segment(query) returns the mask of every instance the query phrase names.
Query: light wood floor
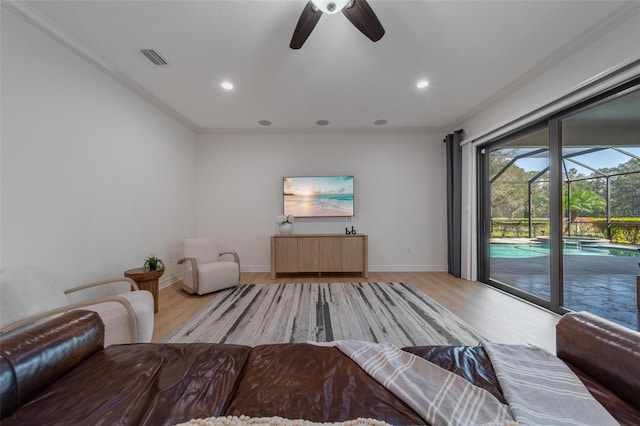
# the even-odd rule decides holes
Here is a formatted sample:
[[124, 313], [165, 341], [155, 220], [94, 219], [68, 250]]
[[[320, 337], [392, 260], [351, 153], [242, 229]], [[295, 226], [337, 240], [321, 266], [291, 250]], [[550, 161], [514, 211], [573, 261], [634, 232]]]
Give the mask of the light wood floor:
[[[296, 275], [271, 280], [269, 272], [264, 273], [241, 273], [241, 283], [284, 283], [307, 282], [390, 282], [397, 281], [409, 282], [474, 327], [483, 336], [494, 342], [516, 344], [530, 344], [542, 347], [555, 354], [555, 325], [560, 317], [553, 313], [523, 301], [483, 284], [455, 278], [444, 272], [370, 272], [368, 280], [354, 275]], [[153, 341], [157, 343], [161, 340], [215, 297], [215, 293], [203, 296], [191, 296], [180, 290], [180, 282], [159, 290], [159, 311], [155, 316], [155, 321]]]

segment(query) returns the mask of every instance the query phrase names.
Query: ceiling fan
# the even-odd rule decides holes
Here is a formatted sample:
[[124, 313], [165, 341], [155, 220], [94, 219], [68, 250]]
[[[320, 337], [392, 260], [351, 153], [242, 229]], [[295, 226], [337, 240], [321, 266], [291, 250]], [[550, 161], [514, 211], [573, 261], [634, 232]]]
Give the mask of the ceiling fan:
[[300, 49], [303, 45], [316, 25], [323, 13], [334, 14], [341, 11], [354, 26], [370, 39], [374, 42], [380, 40], [385, 33], [385, 31], [377, 17], [369, 5], [366, 0], [310, 0], [305, 7], [301, 14], [293, 34], [290, 45], [290, 49]]

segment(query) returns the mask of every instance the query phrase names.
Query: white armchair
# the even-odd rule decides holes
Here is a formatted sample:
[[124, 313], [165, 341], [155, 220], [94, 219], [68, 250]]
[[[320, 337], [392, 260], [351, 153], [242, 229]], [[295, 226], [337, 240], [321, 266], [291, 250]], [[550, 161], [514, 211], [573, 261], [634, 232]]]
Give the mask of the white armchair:
[[0, 335], [7, 334], [49, 317], [72, 310], [83, 309], [94, 311], [98, 313], [105, 325], [105, 346], [124, 343], [149, 343], [152, 338], [154, 322], [154, 303], [152, 294], [147, 291], [137, 291], [137, 285], [133, 280], [124, 277], [95, 282], [70, 289], [64, 290], [45, 269], [33, 267], [25, 267], [13, 270], [0, 272]]
[[[238, 285], [240, 274], [240, 262], [237, 253], [233, 252], [218, 252], [214, 241], [209, 238], [193, 238], [183, 240], [184, 258], [178, 261], [178, 264], [184, 264], [184, 270], [182, 284], [182, 289], [190, 294], [197, 294], [201, 295], [231, 287]], [[221, 260], [224, 255], [233, 256], [234, 261], [229, 261]]]

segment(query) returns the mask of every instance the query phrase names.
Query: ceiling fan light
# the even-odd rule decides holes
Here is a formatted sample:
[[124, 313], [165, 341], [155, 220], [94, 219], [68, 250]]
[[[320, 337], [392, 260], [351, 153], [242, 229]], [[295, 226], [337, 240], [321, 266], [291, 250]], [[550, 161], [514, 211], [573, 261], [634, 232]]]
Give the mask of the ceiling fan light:
[[353, 0], [311, 0], [314, 6], [318, 9], [324, 13], [329, 14], [334, 14], [339, 12]]

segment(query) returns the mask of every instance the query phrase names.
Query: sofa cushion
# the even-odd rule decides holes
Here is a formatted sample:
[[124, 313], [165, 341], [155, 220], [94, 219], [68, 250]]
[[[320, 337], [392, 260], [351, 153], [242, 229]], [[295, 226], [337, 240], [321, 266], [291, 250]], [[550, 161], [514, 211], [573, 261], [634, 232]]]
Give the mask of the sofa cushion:
[[57, 424], [61, 425], [84, 424], [172, 425], [195, 418], [221, 415], [232, 397], [235, 385], [252, 348], [236, 345], [196, 344], [134, 344], [130, 345], [114, 345], [96, 353], [38, 395], [35, 399], [22, 406], [10, 417], [3, 419], [2, 426], [33, 424]]
[[206, 294], [211, 292], [220, 290], [238, 285], [239, 275], [239, 266], [237, 263], [230, 261], [219, 261], [209, 263], [199, 264], [199, 285], [198, 294]]
[[425, 423], [414, 411], [371, 377], [336, 347], [324, 347], [307, 344], [273, 344], [255, 347], [251, 354], [235, 395], [225, 414], [238, 416], [245, 415], [254, 417], [271, 416], [278, 416], [291, 419], [304, 419], [312, 421], [344, 421], [361, 417], [369, 417], [379, 419], [395, 425]]
[[490, 360], [484, 348], [475, 346], [471, 347], [459, 346], [417, 346], [403, 348], [403, 350], [409, 352], [435, 364], [464, 378], [475, 385], [480, 387], [491, 393], [494, 396], [503, 404], [507, 403], [504, 397]]

